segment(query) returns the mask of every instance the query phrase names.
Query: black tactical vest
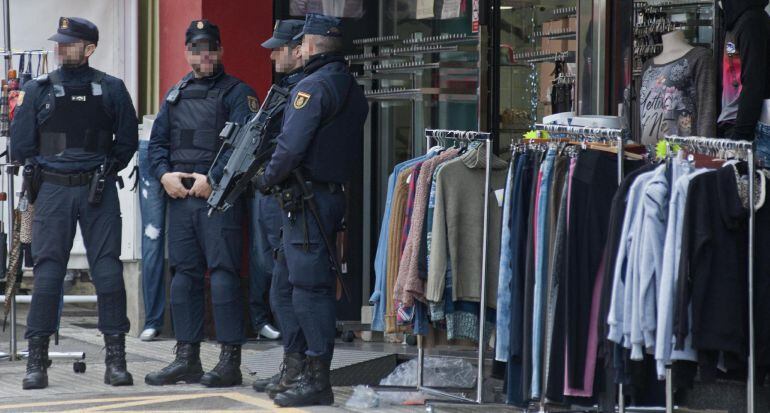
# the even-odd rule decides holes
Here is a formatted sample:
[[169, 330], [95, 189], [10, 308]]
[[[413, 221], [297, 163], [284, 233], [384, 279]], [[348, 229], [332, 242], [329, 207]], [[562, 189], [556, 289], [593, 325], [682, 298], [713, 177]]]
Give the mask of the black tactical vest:
[[79, 86], [63, 86], [60, 72], [54, 71], [49, 74], [46, 80], [52, 83], [55, 102], [53, 112], [38, 126], [40, 155], [47, 156], [61, 155], [65, 150], [76, 150], [101, 155], [108, 155], [112, 149], [114, 119], [107, 111], [103, 101], [102, 81], [105, 74], [99, 71], [94, 71], [94, 76], [90, 84]]
[[213, 82], [195, 82], [189, 76], [182, 80], [169, 94], [166, 100], [169, 107], [170, 141], [170, 159], [173, 172], [199, 172], [208, 170], [221, 144], [220, 133], [229, 117], [229, 113], [223, 100], [228, 91], [238, 84], [240, 80], [223, 73], [220, 78]]

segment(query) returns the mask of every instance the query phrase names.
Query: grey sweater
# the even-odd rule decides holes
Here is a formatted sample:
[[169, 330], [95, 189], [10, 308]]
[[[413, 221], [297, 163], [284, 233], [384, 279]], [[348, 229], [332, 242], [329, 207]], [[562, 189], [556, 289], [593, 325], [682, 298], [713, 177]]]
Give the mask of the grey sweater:
[[[447, 162], [437, 174], [436, 181], [436, 202], [433, 220], [432, 244], [426, 289], [426, 297], [429, 301], [438, 302], [444, 300], [445, 276], [449, 264], [452, 270], [453, 301], [479, 301], [482, 258], [486, 151], [483, 147], [477, 150], [472, 150], [457, 159]], [[498, 277], [502, 211], [493, 192], [504, 188], [507, 172], [507, 163], [493, 154], [492, 158], [491, 188], [489, 210], [490, 215], [489, 240], [487, 255], [487, 302], [489, 307], [495, 307]]]

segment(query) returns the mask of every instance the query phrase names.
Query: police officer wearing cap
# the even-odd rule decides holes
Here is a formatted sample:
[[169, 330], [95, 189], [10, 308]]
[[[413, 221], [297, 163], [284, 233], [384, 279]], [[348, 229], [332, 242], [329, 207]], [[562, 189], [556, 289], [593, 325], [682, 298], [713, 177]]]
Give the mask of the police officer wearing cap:
[[[34, 286], [26, 331], [29, 353], [23, 389], [40, 389], [48, 386], [47, 374], [49, 338], [57, 329], [63, 282], [78, 222], [81, 229], [92, 279], [97, 292], [99, 321], [98, 328], [104, 336], [106, 351], [105, 384], [116, 386], [133, 384], [132, 375], [127, 371], [125, 356], [125, 333], [129, 331], [122, 263], [120, 259], [122, 222], [116, 183], [116, 174], [127, 165], [138, 147], [138, 124], [135, 109], [123, 81], [90, 67], [89, 58], [95, 52], [99, 39], [98, 27], [86, 19], [71, 17], [60, 17], [57, 33], [48, 39], [56, 42], [55, 49], [60, 66], [57, 70], [27, 83], [20, 95], [14, 119], [11, 126], [11, 156], [14, 162], [25, 162], [25, 193], [35, 207], [32, 248], [34, 262]], [[94, 188], [94, 175], [103, 176], [101, 200], [88, 195]]]
[[[185, 34], [186, 58], [193, 70], [169, 91], [153, 125], [148, 150], [152, 167], [169, 197], [168, 251], [170, 267], [173, 275], [170, 298], [174, 330], [177, 342], [175, 360], [167, 366], [146, 376], [145, 383], [152, 385], [174, 384], [181, 381], [192, 383], [200, 382], [209, 387], [225, 387], [241, 384], [241, 346], [245, 340], [240, 278], [242, 245], [241, 234], [242, 206], [238, 205], [223, 213], [207, 216], [207, 199], [212, 191], [206, 175], [221, 144], [219, 134], [227, 121], [243, 124], [257, 111], [259, 105], [253, 90], [241, 81], [225, 73], [221, 60], [223, 51], [218, 26], [206, 20], [192, 21]], [[220, 362], [209, 372], [204, 374], [200, 359], [200, 343], [203, 339], [204, 307], [204, 276], [210, 270], [212, 304], [217, 339], [221, 344]]]
[[[284, 115], [282, 130], [276, 139], [277, 147], [266, 169], [258, 178], [260, 191], [275, 192], [274, 186], [281, 186], [282, 201], [285, 194], [297, 193], [296, 186], [312, 191], [314, 207], [301, 195], [299, 205], [288, 206], [285, 202], [282, 218], [282, 245], [275, 271], [275, 277], [288, 277], [291, 288], [291, 307], [278, 309], [282, 326], [285, 312], [292, 312], [307, 343], [305, 370], [296, 384], [275, 396], [274, 402], [281, 407], [333, 404], [334, 398], [329, 377], [336, 330], [335, 310], [336, 280], [330, 252], [324, 239], [333, 240], [342, 223], [346, 208], [344, 186], [356, 172], [351, 168], [363, 153], [363, 128], [368, 112], [368, 104], [361, 89], [351, 74], [342, 54], [342, 36], [339, 18], [308, 14], [301, 35], [305, 77], [294, 87]], [[304, 176], [300, 183], [297, 172]]]
[[[304, 368], [305, 353], [307, 346], [298, 322], [292, 310], [291, 297], [291, 288], [286, 272], [273, 271], [276, 264], [275, 255], [280, 248], [281, 209], [275, 197], [257, 191], [252, 201], [251, 228], [252, 245], [251, 284], [250, 292], [252, 320], [258, 320], [262, 317], [267, 318], [264, 296], [270, 284], [270, 303], [275, 318], [280, 325], [285, 353], [282, 372], [270, 378], [255, 381], [252, 388], [259, 392], [267, 391], [272, 395], [276, 394], [276, 387], [281, 388], [289, 383], [293, 383]], [[283, 20], [277, 21], [271, 38], [262, 43], [262, 47], [272, 50], [270, 57], [274, 64], [275, 72], [282, 76], [277, 85], [290, 90], [304, 77], [301, 48], [301, 38], [294, 39], [303, 30], [304, 20]], [[280, 112], [272, 118], [268, 127], [268, 136], [273, 140], [280, 132], [284, 112]], [[264, 331], [269, 325], [262, 328], [262, 336], [266, 335]]]

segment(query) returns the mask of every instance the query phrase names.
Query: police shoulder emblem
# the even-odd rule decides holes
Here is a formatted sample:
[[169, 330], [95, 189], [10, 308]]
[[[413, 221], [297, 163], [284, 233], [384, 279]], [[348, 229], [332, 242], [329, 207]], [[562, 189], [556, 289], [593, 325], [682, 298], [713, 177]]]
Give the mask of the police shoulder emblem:
[[250, 110], [256, 114], [259, 110], [259, 103], [257, 98], [253, 96], [247, 96], [248, 105]]
[[205, 26], [203, 21], [198, 21], [197, 26], [195, 26], [199, 29], [203, 29]]
[[309, 100], [311, 96], [311, 94], [304, 92], [298, 92], [298, 93], [294, 101], [293, 105], [295, 109], [301, 109], [305, 107]]
[[68, 18], [62, 18], [60, 24], [60, 28], [63, 29], [68, 29], [69, 27], [69, 22]]

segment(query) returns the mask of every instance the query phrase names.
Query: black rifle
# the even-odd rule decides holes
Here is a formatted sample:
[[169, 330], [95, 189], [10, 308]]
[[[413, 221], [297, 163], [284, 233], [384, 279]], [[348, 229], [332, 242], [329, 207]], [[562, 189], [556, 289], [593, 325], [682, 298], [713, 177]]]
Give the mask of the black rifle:
[[[209, 177], [212, 184], [212, 193], [208, 200], [210, 214], [215, 210], [224, 211], [233, 206], [244, 191], [250, 187], [260, 168], [272, 155], [275, 145], [265, 135], [272, 118], [283, 110], [289, 95], [288, 89], [273, 85], [267, 95], [258, 112], [243, 127], [235, 123], [228, 122], [220, 135], [223, 140], [223, 144], [213, 162], [209, 173]], [[211, 171], [229, 151], [231, 147], [232, 152], [224, 168], [221, 180], [215, 183], [211, 176]]]

